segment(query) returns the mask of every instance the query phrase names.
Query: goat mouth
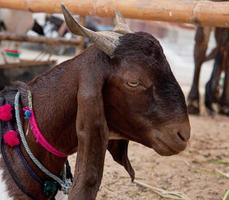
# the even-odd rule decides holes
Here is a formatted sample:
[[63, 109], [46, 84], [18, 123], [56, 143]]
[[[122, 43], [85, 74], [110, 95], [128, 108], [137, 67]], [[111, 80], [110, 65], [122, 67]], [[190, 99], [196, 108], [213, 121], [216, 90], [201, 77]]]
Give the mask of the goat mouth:
[[[168, 144], [164, 141], [158, 137], [157, 136], [157, 142], [156, 140], [157, 145], [154, 146], [154, 148], [152, 147], [156, 152], [163, 156], [169, 156], [174, 155], [179, 153], [183, 150], [185, 149], [186, 145], [187, 144], [182, 144], [182, 148], [178, 147], [180, 148], [175, 148], [175, 144], [174, 146]], [[177, 144], [177, 145], [181, 146], [178, 144]]]

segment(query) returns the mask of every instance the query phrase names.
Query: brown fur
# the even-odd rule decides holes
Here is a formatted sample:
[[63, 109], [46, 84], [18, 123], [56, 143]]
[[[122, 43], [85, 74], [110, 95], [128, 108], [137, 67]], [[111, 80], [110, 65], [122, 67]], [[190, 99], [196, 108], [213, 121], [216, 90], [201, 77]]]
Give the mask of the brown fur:
[[[215, 60], [213, 70], [210, 79], [206, 85], [205, 98], [205, 107], [211, 112], [215, 111], [211, 105], [215, 102], [219, 104], [219, 110], [221, 114], [229, 115], [229, 93], [227, 88], [229, 88], [228, 71], [229, 66], [228, 61], [229, 57], [228, 53], [229, 49], [228, 45], [229, 37], [229, 29], [225, 28], [215, 28], [214, 33], [215, 31], [216, 46], [209, 55], [206, 55], [211, 29], [207, 27], [198, 27], [196, 32], [194, 54], [195, 68], [192, 85], [190, 92], [188, 96], [188, 109], [190, 114], [200, 114], [199, 95], [199, 80], [201, 67], [204, 62], [213, 59]], [[225, 71], [225, 79], [222, 94], [220, 98], [219, 86], [219, 82], [221, 75]]]
[[[19, 88], [22, 93], [22, 102], [23, 106], [27, 105], [26, 87], [32, 91], [34, 110], [38, 124], [46, 139], [58, 149], [67, 154], [77, 153], [75, 174], [73, 186], [68, 199], [87, 200], [95, 199], [101, 182], [106, 148], [110, 151], [114, 159], [124, 166], [133, 179], [134, 173], [127, 156], [128, 140], [132, 140], [154, 149], [162, 155], [174, 155], [185, 149], [190, 136], [190, 128], [184, 96], [177, 82], [172, 73], [159, 42], [149, 34], [143, 33], [127, 34], [120, 38], [120, 43], [115, 52], [113, 60], [104, 53], [93, 46], [80, 55], [57, 66], [50, 71], [36, 78], [27, 85]], [[36, 143], [30, 131], [27, 137], [30, 147], [37, 158], [53, 173], [59, 174], [65, 160], [55, 157], [47, 152]], [[17, 199], [21, 193], [16, 188], [10, 179], [8, 182], [10, 193]], [[109, 141], [109, 130], [122, 135], [126, 140]], [[26, 176], [21, 175], [22, 180], [28, 188], [33, 189]], [[140, 81], [139, 87], [130, 87], [127, 82]], [[35, 171], [43, 177], [42, 173], [34, 167]], [[9, 180], [9, 175], [5, 171], [5, 175]], [[24, 131], [28, 125], [24, 123]], [[40, 192], [38, 187], [36, 193]]]

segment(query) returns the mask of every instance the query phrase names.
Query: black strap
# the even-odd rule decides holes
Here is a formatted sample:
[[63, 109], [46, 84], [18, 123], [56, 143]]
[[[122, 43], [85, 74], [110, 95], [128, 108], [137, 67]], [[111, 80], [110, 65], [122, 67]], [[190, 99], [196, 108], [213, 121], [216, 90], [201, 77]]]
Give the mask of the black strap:
[[26, 160], [23, 155], [19, 147], [20, 146], [17, 146], [13, 149], [15, 150], [23, 165], [26, 170], [31, 177], [43, 187], [43, 182], [39, 176], [35, 173]]
[[[1, 121], [0, 122], [0, 148], [2, 155], [4, 161], [7, 169], [8, 169], [9, 173], [16, 184], [21, 191], [33, 200], [39, 200], [24, 187], [21, 182], [19, 178], [11, 166], [12, 166], [8, 158], [7, 157], [5, 150], [5, 145], [3, 139], [4, 130], [3, 130], [5, 122]], [[27, 162], [22, 153], [18, 145], [14, 149], [16, 152], [24, 167], [28, 173], [35, 181], [39, 183], [41, 187], [44, 187], [44, 183], [40, 178], [32, 169]], [[67, 165], [67, 175], [71, 177], [72, 179], [72, 176], [70, 166], [68, 162]], [[6, 122], [7, 128], [9, 130], [13, 130], [13, 126], [12, 126], [11, 122]], [[0, 96], [0, 106], [4, 104], [5, 100], [4, 97]], [[55, 200], [56, 193], [51, 195], [53, 196], [48, 198], [51, 198], [51, 200]]]
[[71, 171], [71, 167], [68, 160], [66, 162], [66, 178], [71, 180], [72, 182], [73, 180], [73, 176]]
[[[26, 190], [21, 183], [21, 182], [11, 166], [10, 162], [7, 157], [4, 146], [3, 135], [4, 134], [3, 129], [4, 125], [3, 124], [4, 122], [0, 120], [0, 148], [2, 156], [3, 159], [7, 169], [12, 178], [20, 190], [33, 200], [38, 200], [38, 199]], [[5, 101], [4, 97], [0, 97], [0, 106], [3, 105], [3, 104]], [[9, 123], [7, 123], [7, 126], [11, 126], [11, 124]]]
[[[13, 149], [15, 150], [23, 165], [27, 172], [33, 179], [35, 181], [39, 183], [41, 188], [42, 188], [42, 191], [44, 186], [44, 181], [42, 180], [41, 179], [33, 170], [28, 163], [22, 153], [19, 147], [20, 146], [17, 146]], [[54, 196], [49, 197], [52, 199], [50, 200], [55, 200], [56, 193], [54, 194], [52, 195]]]
[[21, 182], [18, 177], [17, 175], [12, 168], [10, 162], [7, 157], [6, 154], [3, 141], [1, 141], [1, 150], [3, 159], [10, 174], [12, 178], [13, 179], [20, 190], [33, 200], [40, 200], [38, 199], [32, 194], [24, 188], [24, 187], [21, 183]]

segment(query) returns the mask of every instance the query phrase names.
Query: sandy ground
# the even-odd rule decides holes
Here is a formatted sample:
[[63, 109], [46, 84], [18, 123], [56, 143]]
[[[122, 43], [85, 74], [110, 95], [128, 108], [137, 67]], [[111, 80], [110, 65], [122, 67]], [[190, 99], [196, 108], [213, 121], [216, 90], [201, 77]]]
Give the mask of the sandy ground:
[[[162, 157], [153, 151], [139, 144], [131, 143], [129, 149], [129, 156], [132, 164], [136, 172], [136, 180], [140, 181], [149, 185], [171, 191], [178, 191], [184, 193], [192, 200], [221, 200], [224, 194], [229, 188], [229, 179], [219, 174], [216, 170], [220, 170], [229, 173], [229, 145], [228, 141], [229, 137], [229, 120], [227, 117], [219, 116], [212, 118], [206, 115], [198, 117], [194, 116], [190, 116], [192, 131], [190, 143], [187, 149], [179, 155], [168, 157]], [[105, 164], [103, 181], [98, 195], [97, 200], [155, 200], [166, 199], [160, 197], [149, 189], [139, 186], [138, 186], [131, 182], [125, 170], [113, 161], [109, 153], [107, 152]]]

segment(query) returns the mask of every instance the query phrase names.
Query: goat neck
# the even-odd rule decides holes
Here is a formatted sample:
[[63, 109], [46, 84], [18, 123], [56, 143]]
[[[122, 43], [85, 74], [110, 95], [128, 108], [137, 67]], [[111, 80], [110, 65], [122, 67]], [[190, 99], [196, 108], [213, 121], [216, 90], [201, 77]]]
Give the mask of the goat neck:
[[[104, 63], [97, 63], [98, 61], [105, 60], [107, 56], [98, 49], [91, 47], [82, 54], [55, 67], [49, 71], [37, 77], [28, 84], [28, 89], [32, 92], [33, 100], [33, 108], [39, 128], [48, 142], [62, 152], [68, 155], [72, 154], [77, 151], [77, 146], [78, 142], [76, 132], [77, 97], [78, 85], [80, 80], [84, 79], [82, 71], [86, 74], [90, 71], [94, 73], [97, 76], [105, 71], [108, 71]], [[26, 136], [30, 147], [35, 156], [51, 171], [54, 173], [59, 174], [62, 169], [66, 158], [59, 158], [51, 154], [41, 147], [36, 141], [30, 129], [29, 130], [29, 134]], [[27, 105], [27, 91], [22, 91], [23, 106]], [[27, 130], [28, 124], [24, 123], [24, 130]], [[100, 58], [104, 56], [104, 60]]]

